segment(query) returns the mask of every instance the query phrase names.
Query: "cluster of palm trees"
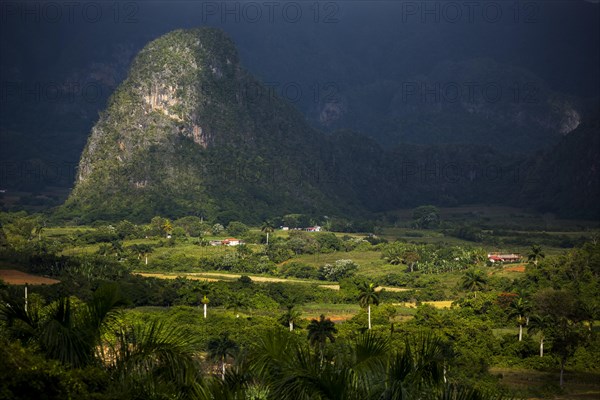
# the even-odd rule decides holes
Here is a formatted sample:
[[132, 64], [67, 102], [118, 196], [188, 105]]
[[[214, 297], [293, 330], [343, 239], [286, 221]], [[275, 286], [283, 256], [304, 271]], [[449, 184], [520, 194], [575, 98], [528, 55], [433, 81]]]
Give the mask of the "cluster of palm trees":
[[20, 340], [23, 345], [35, 349], [49, 359], [57, 360], [67, 368], [77, 369], [95, 367], [104, 370], [110, 378], [111, 384], [109, 390], [115, 398], [153, 398], [155, 394], [186, 390], [193, 387], [198, 375], [197, 360], [199, 341], [177, 327], [167, 326], [164, 322], [156, 321], [144, 324], [127, 324], [122, 321], [120, 309], [124, 302], [116, 285], [104, 285], [97, 290], [89, 301], [83, 302], [75, 298], [63, 297], [45, 306], [39, 299], [30, 299], [26, 307], [21, 299], [3, 296], [0, 306], [0, 314], [6, 334], [10, 340]]
[[443, 248], [430, 245], [419, 245], [410, 243], [394, 242], [385, 246], [382, 253], [382, 257], [391, 265], [406, 265], [409, 272], [420, 271], [427, 274], [433, 274], [459, 271], [471, 268], [484, 262], [486, 258], [482, 249], [478, 249], [464, 248], [460, 246], [445, 247]]
[[103, 256], [113, 256], [117, 258], [120, 258], [124, 256], [129, 252], [137, 256], [137, 260], [143, 260], [145, 265], [148, 265], [148, 258], [149, 254], [153, 252], [153, 247], [148, 244], [134, 244], [124, 249], [122, 242], [118, 240], [114, 240], [109, 243], [101, 243], [98, 248], [97, 254]]
[[[6, 335], [36, 349], [48, 358], [58, 360], [67, 368], [84, 368], [91, 366], [105, 370], [110, 382], [106, 394], [111, 398], [138, 399], [180, 398], [205, 400], [212, 399], [343, 399], [490, 399], [473, 390], [450, 384], [445, 376], [449, 359], [446, 347], [439, 338], [429, 336], [406, 340], [403, 346], [394, 346], [390, 338], [368, 330], [349, 341], [336, 342], [337, 328], [331, 320], [322, 315], [308, 324], [306, 340], [293, 331], [293, 323], [299, 319], [299, 312], [290, 305], [285, 319], [290, 328], [266, 332], [249, 348], [241, 348], [225, 333], [208, 341], [205, 345], [192, 333], [160, 321], [132, 324], [123, 323], [120, 308], [124, 302], [115, 285], [107, 285], [99, 288], [87, 303], [66, 296], [48, 305], [31, 300], [26, 310], [22, 301], [9, 297], [3, 299], [0, 312]], [[364, 284], [361, 290], [361, 304], [367, 308], [380, 302], [374, 284]], [[215, 369], [202, 368], [209, 361], [215, 364]]]
[[563, 300], [563, 304], [552, 302], [553, 309], [540, 310], [540, 306], [533, 307], [528, 300], [520, 296], [514, 299], [508, 307], [508, 317], [517, 323], [519, 329], [518, 340], [522, 342], [524, 327], [528, 328], [527, 333], [531, 335], [538, 335], [539, 343], [539, 356], [544, 357], [546, 338], [550, 339], [552, 343], [552, 353], [560, 358], [560, 386], [563, 387], [563, 378], [565, 366], [567, 359], [572, 356], [577, 346], [577, 343], [585, 338], [587, 330], [587, 336], [592, 335], [593, 323], [600, 315], [600, 308], [596, 303], [568, 304], [568, 298], [563, 298], [566, 294], [559, 291], [549, 290], [548, 300], [553, 296]]
[[337, 344], [324, 356], [324, 343], [328, 340], [333, 341], [335, 326], [322, 316], [317, 320], [313, 320], [314, 329], [309, 330], [309, 345], [302, 341], [296, 336], [281, 331], [262, 336], [250, 350], [248, 356], [248, 369], [255, 382], [267, 389], [269, 399], [293, 400], [326, 399], [352, 400], [375, 399], [491, 399], [496, 397], [463, 386], [451, 384], [445, 376], [449, 359], [447, 348], [439, 338], [429, 335], [406, 340], [403, 347], [395, 347], [389, 338], [369, 331], [359, 335], [351, 342]]

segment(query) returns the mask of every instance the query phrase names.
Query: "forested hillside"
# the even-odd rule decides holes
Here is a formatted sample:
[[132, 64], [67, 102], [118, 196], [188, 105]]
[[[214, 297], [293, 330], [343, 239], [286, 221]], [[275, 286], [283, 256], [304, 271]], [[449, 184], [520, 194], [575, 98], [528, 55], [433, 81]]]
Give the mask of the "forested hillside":
[[[371, 213], [431, 203], [446, 206], [477, 203], [508, 204], [536, 204], [552, 212], [569, 213], [574, 204], [569, 197], [553, 203], [546, 191], [530, 188], [529, 181], [537, 174], [548, 175], [547, 166], [537, 165], [523, 156], [511, 155], [494, 146], [470, 144], [438, 145], [401, 144], [390, 149], [359, 133], [344, 130], [327, 136], [311, 128], [297, 110], [250, 75], [240, 65], [234, 43], [220, 30], [205, 28], [172, 32], [148, 44], [134, 60], [127, 79], [118, 87], [91, 133], [80, 161], [75, 189], [59, 214], [66, 218], [76, 216], [78, 221], [127, 218], [142, 221], [159, 214], [177, 217], [191, 214], [211, 219], [218, 216], [258, 223], [266, 218], [289, 213], [368, 217]], [[577, 157], [577, 163], [565, 170], [565, 177], [586, 168], [594, 177], [596, 129], [592, 123], [565, 137], [564, 141], [589, 150], [586, 157], [578, 157], [575, 149], [568, 156]], [[575, 190], [574, 202], [594, 203], [598, 195], [588, 179], [586, 191]], [[544, 163], [568, 163], [569, 158], [552, 151]], [[590, 207], [580, 207], [579, 217], [595, 215]], [[525, 186], [526, 195], [517, 196]], [[514, 193], [509, 198], [499, 193]]]

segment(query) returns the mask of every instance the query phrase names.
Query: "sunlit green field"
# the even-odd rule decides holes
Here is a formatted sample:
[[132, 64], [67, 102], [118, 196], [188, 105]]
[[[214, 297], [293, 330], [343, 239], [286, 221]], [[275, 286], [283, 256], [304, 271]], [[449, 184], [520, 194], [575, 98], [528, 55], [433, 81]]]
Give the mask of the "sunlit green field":
[[326, 315], [335, 319], [346, 319], [350, 318], [359, 312], [360, 308], [358, 304], [307, 304], [300, 307], [303, 318], [318, 318], [322, 314]]

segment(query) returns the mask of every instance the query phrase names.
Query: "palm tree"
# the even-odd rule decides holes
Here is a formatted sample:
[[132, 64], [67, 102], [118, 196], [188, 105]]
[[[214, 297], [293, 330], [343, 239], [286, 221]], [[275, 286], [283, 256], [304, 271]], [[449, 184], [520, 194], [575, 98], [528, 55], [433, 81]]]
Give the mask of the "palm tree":
[[57, 360], [68, 367], [79, 368], [94, 365], [105, 370], [112, 384], [109, 389], [109, 398], [133, 398], [140, 399], [155, 398], [197, 398], [189, 394], [201, 392], [196, 355], [199, 351], [199, 342], [196, 336], [181, 328], [172, 326], [162, 322], [153, 322], [130, 326], [121, 325], [118, 318], [118, 307], [124, 303], [116, 285], [104, 285], [97, 289], [90, 300], [85, 303], [74, 305], [75, 300], [65, 296], [45, 307], [34, 301], [30, 301], [30, 306], [26, 312], [20, 299], [4, 298], [0, 303], [0, 313], [7, 327], [6, 332], [21, 340], [33, 343], [48, 357]]
[[[294, 335], [276, 330], [260, 337], [251, 349], [249, 362], [253, 373], [265, 383], [272, 398], [284, 400], [309, 399], [322, 399], [343, 400], [429, 398], [452, 399], [486, 399], [491, 398], [464, 387], [445, 384], [444, 373], [448, 351], [441, 339], [433, 336], [420, 336], [412, 341], [406, 340], [403, 351], [396, 351], [391, 345], [389, 338], [368, 331], [358, 336], [352, 344], [341, 346], [330, 361], [326, 363], [319, 363], [304, 344], [296, 342]], [[463, 396], [469, 390], [472, 396]]]
[[112, 249], [111, 245], [110, 245], [106, 243], [101, 243], [98, 248], [97, 252], [99, 255], [106, 256], [110, 254]]
[[554, 325], [554, 319], [549, 315], [532, 315], [529, 320], [529, 323], [527, 331], [529, 335], [530, 334], [540, 333], [540, 357], [543, 357], [544, 353], [544, 341], [546, 332]]
[[366, 307], [368, 311], [368, 329], [371, 330], [371, 304], [379, 305], [379, 296], [375, 290], [375, 284], [371, 283], [367, 285], [366, 283], [362, 283], [359, 287], [359, 305], [364, 308]]
[[150, 322], [128, 326], [119, 326], [112, 334], [113, 339], [104, 345], [102, 364], [107, 367], [119, 398], [134, 398], [138, 399], [147, 398], [193, 398], [192, 394], [201, 391], [198, 360], [196, 356], [200, 350], [200, 342], [197, 336], [181, 327], [173, 326], [162, 321], [155, 320]]
[[537, 266], [539, 261], [540, 260], [544, 258], [545, 258], [545, 254], [544, 254], [540, 245], [532, 245], [531, 248], [530, 253], [528, 256], [528, 261], [533, 262], [534, 265]]
[[332, 321], [321, 314], [318, 320], [313, 318], [307, 327], [308, 331], [308, 335], [307, 337], [311, 346], [318, 346], [320, 354], [320, 363], [323, 364], [325, 344], [328, 339], [331, 343], [335, 342], [334, 334], [337, 334], [337, 329]]
[[161, 227], [165, 235], [168, 236], [172, 234], [173, 230], [173, 226], [170, 220], [169, 219], [165, 219], [163, 224], [162, 227]]
[[115, 240], [111, 242], [110, 247], [111, 249], [114, 253], [116, 258], [118, 258], [123, 251], [122, 243], [120, 241], [116, 240]]
[[598, 303], [591, 301], [585, 301], [580, 303], [577, 310], [580, 318], [583, 321], [588, 321], [588, 330], [590, 333], [593, 332], [593, 325], [594, 321], [600, 319], [600, 307]]
[[416, 247], [412, 245], [408, 246], [398, 243], [396, 243], [385, 251], [385, 255], [384, 259], [391, 265], [397, 265], [406, 264], [409, 268], [410, 272], [414, 272], [414, 268], [419, 260], [420, 260], [420, 256], [418, 252]]
[[482, 263], [487, 260], [487, 256], [485, 250], [481, 248], [474, 248], [476, 249], [471, 249], [467, 250], [469, 260], [470, 259], [471, 264], [478, 264]]
[[46, 224], [46, 222], [38, 219], [37, 221], [36, 219], [36, 224], [33, 230], [33, 234], [38, 236], [38, 241], [41, 241], [42, 237], [41, 236], [43, 231], [44, 231]]
[[204, 295], [201, 301], [202, 305], [203, 303], [203, 314], [205, 320], [207, 317], [207, 306], [209, 303], [210, 302], [207, 296], [205, 295]]
[[145, 261], [145, 265], [148, 265], [148, 254], [152, 252], [153, 250], [151, 245], [145, 244], [138, 244], [132, 246], [132, 250], [137, 253], [138, 257], [138, 259], [144, 259]]
[[292, 332], [294, 328], [294, 323], [300, 318], [301, 312], [294, 307], [294, 305], [287, 305], [286, 307], [287, 309], [285, 313], [279, 318], [279, 322], [283, 325], [285, 326], [289, 326], [289, 331]]
[[476, 298], [477, 291], [483, 290], [487, 284], [487, 280], [484, 274], [481, 270], [477, 269], [478, 270], [469, 270], [463, 275], [462, 282], [462, 288], [466, 290], [474, 292], [474, 297]]
[[242, 296], [236, 293], [233, 293], [233, 294], [229, 296], [228, 301], [227, 299], [226, 309], [232, 309], [237, 318], [239, 318], [239, 313], [238, 311], [242, 309], [246, 309], [246, 304]]
[[396, 254], [385, 257], [385, 259], [389, 264], [394, 265], [399, 265], [403, 264], [404, 261], [401, 255], [399, 254]]
[[519, 326], [519, 331], [518, 340], [522, 341], [523, 330], [523, 326], [526, 322], [527, 318], [526, 315], [530, 309], [529, 304], [521, 296], [512, 302], [509, 307], [509, 318], [516, 318], [516, 321]]
[[321, 355], [310, 351], [310, 345], [298, 341], [295, 336], [283, 331], [274, 331], [260, 337], [250, 352], [250, 362], [252, 371], [266, 384], [271, 398], [285, 400], [310, 399], [361, 400], [369, 397], [364, 384], [376, 365], [383, 366], [386, 362], [375, 362], [375, 357], [386, 357], [388, 346], [377, 346], [376, 343], [387, 342], [386, 339], [367, 341], [356, 340], [361, 342], [360, 350], [353, 351], [357, 346], [338, 353], [332, 358], [331, 362], [323, 363]]
[[116, 309], [124, 303], [116, 285], [105, 285], [97, 289], [90, 300], [81, 306], [73, 307], [71, 298], [63, 297], [47, 306], [42, 307], [38, 304], [30, 302], [27, 309], [20, 299], [4, 298], [0, 307], [0, 314], [6, 322], [11, 335], [16, 338], [35, 342], [47, 357], [57, 360], [66, 365], [80, 367], [91, 364], [96, 356], [101, 344], [101, 335], [106, 326], [113, 322], [116, 316]]
[[[205, 280], [201, 280], [197, 281], [193, 281], [189, 290], [189, 300], [193, 302], [198, 305], [203, 304], [204, 297], [205, 297], [210, 293], [211, 289], [211, 285], [209, 281]], [[208, 301], [208, 297], [206, 300]], [[185, 277], [184, 280], [185, 283]]]
[[582, 339], [581, 333], [578, 325], [574, 322], [565, 317], [558, 317], [550, 330], [550, 334], [552, 342], [552, 352], [557, 355], [560, 361], [560, 371], [559, 384], [562, 389], [564, 382], [564, 372], [566, 364], [569, 358], [573, 356], [577, 348], [579, 343]]
[[379, 398], [392, 399], [405, 399], [408, 394], [428, 392], [441, 387], [445, 381], [445, 358], [446, 349], [440, 338], [430, 335], [416, 337], [414, 341], [405, 340], [405, 350], [391, 355], [385, 378], [385, 386]]
[[267, 247], [269, 243], [269, 233], [275, 232], [274, 231], [274, 227], [273, 227], [271, 222], [270, 221], [266, 221], [262, 224], [261, 229], [261, 231], [265, 233], [266, 233], [266, 243]]
[[213, 360], [221, 363], [222, 375], [222, 379], [225, 380], [226, 362], [228, 358], [234, 358], [237, 351], [239, 347], [234, 341], [229, 338], [229, 334], [226, 332], [217, 337], [209, 340], [208, 345], [208, 357]]

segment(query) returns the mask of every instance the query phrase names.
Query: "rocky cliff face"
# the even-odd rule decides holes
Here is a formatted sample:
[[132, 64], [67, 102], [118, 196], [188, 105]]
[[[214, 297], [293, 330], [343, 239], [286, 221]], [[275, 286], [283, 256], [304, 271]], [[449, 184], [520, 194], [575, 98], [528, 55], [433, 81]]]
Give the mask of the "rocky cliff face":
[[[153, 145], [167, 145], [179, 136], [192, 138], [194, 142], [206, 147], [210, 140], [209, 131], [202, 128], [200, 118], [203, 111], [202, 99], [208, 97], [202, 91], [202, 83], [208, 79], [222, 80], [235, 78], [235, 76], [224, 77], [223, 69], [227, 68], [228, 75], [236, 75], [237, 61], [235, 50], [228, 39], [213, 31], [198, 31], [194, 32], [176, 31], [150, 43], [138, 55], [134, 61], [129, 76], [113, 96], [107, 109], [93, 129], [81, 160], [78, 181], [84, 182], [92, 172], [93, 168], [109, 154], [122, 165], [127, 164], [136, 154], [147, 150]], [[223, 47], [215, 48], [215, 42], [221, 43]]]

